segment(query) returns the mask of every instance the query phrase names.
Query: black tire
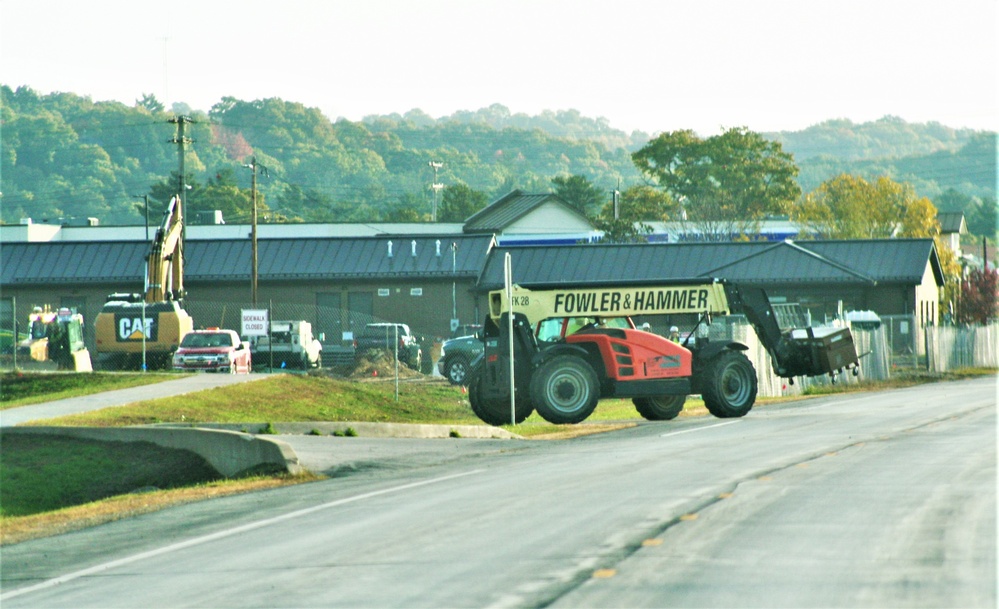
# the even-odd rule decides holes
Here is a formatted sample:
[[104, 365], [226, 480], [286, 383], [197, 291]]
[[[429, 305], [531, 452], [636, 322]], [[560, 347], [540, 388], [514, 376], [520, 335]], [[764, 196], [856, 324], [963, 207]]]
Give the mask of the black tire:
[[[468, 395], [472, 410], [481, 420], [490, 425], [497, 426], [510, 424], [511, 420], [510, 404], [508, 399], [499, 400], [483, 398], [481, 388], [481, 373], [473, 373], [468, 376]], [[514, 420], [517, 425], [529, 417], [534, 409], [530, 401], [526, 399], [517, 399], [514, 409]]]
[[742, 417], [750, 411], [757, 395], [758, 383], [755, 368], [745, 355], [736, 351], [727, 350], [720, 353], [705, 369], [706, 376], [701, 395], [709, 412], [718, 418], [727, 418]]
[[532, 402], [540, 415], [549, 422], [555, 424], [574, 424], [583, 421], [593, 412], [599, 399], [599, 384], [597, 375], [591, 366], [583, 359], [574, 355], [558, 355], [541, 365], [535, 372], [531, 380], [530, 390]]
[[632, 400], [638, 413], [644, 418], [651, 421], [660, 421], [671, 420], [677, 417], [683, 409], [687, 396], [683, 395], [663, 395], [665, 396], [635, 398]]
[[455, 385], [464, 385], [468, 382], [469, 365], [468, 361], [462, 357], [456, 357], [445, 366], [444, 374], [450, 384]]

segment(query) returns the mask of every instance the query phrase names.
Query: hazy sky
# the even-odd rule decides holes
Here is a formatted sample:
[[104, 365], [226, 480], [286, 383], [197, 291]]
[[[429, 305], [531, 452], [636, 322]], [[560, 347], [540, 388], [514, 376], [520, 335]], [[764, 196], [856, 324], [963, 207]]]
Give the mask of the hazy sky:
[[0, 0], [0, 83], [13, 87], [26, 85], [42, 93], [62, 91], [131, 103], [150, 92], [167, 105], [180, 101], [205, 112], [227, 95], [246, 101], [274, 97], [319, 108], [332, 119], [421, 109], [435, 117], [500, 103], [516, 114], [575, 108], [588, 117], [606, 117], [613, 128], [656, 132], [690, 128], [709, 136], [724, 127], [746, 126], [755, 131], [794, 130], [835, 117], [861, 122], [891, 114], [912, 122], [937, 121], [949, 126], [997, 130], [998, 0], [351, 0], [85, 0]]

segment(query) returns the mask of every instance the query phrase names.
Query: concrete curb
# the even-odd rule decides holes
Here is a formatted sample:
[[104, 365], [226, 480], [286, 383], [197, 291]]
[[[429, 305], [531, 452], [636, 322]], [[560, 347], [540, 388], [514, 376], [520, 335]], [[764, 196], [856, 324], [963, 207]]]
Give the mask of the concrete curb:
[[268, 436], [264, 437], [224, 430], [174, 427], [124, 427], [120, 428], [23, 426], [25, 427], [3, 427], [1, 434], [40, 434], [102, 441], [137, 442], [148, 442], [170, 448], [188, 450], [201, 456], [222, 475], [232, 478], [249, 473], [262, 473], [285, 472], [298, 475], [303, 469], [296, 454], [288, 444]]
[[[193, 428], [234, 431], [243, 433], [260, 434], [270, 425], [277, 434], [296, 435], [314, 435], [315, 431], [322, 435], [345, 435], [348, 429], [352, 429], [357, 437], [382, 438], [450, 438], [454, 437], [480, 439], [523, 439], [523, 437], [498, 427], [482, 425], [405, 424], [399, 423], [345, 422], [275, 422], [271, 423], [201, 423], [188, 425], [172, 423], [161, 424], [154, 427]], [[275, 437], [269, 433], [267, 437]]]

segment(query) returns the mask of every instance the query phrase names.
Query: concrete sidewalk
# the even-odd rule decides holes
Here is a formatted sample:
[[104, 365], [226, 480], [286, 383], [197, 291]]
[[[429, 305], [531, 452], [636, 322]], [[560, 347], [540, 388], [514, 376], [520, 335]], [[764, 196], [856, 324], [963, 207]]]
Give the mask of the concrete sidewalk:
[[0, 410], [0, 427], [17, 425], [26, 422], [58, 417], [111, 407], [121, 406], [136, 402], [180, 395], [218, 387], [264, 379], [271, 375], [265, 374], [234, 375], [220, 374], [197, 374], [180, 378], [142, 386], [71, 398], [22, 407]]

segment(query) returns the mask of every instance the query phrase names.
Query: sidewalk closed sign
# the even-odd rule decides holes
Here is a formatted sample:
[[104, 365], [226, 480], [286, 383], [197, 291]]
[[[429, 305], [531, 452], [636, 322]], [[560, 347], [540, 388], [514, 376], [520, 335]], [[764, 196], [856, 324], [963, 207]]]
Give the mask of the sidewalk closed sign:
[[243, 309], [241, 317], [241, 335], [245, 337], [256, 336], [267, 336], [268, 332], [268, 309]]

